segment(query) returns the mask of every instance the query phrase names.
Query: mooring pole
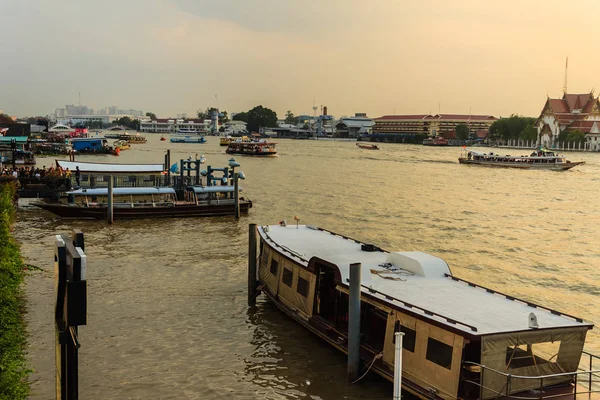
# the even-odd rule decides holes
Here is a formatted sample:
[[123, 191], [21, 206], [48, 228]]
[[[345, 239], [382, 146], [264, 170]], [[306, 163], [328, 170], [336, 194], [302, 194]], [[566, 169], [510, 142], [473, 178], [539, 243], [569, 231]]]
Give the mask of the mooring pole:
[[107, 220], [109, 224], [113, 224], [113, 192], [114, 182], [112, 174], [109, 179], [108, 191], [107, 212]]
[[394, 389], [393, 400], [400, 400], [401, 398], [402, 367], [402, 356], [403, 340], [404, 332], [395, 332], [395, 352], [394, 375]]
[[170, 186], [171, 185], [170, 168], [171, 167], [170, 160], [171, 162], [170, 155], [170, 149], [168, 149], [166, 155], [166, 159], [167, 167], [166, 165], [167, 171], [167, 179], [166, 186]]
[[235, 214], [235, 218], [238, 219], [240, 218], [240, 214], [239, 195], [239, 177], [238, 173], [234, 173], [234, 194]]
[[349, 298], [348, 313], [349, 311], [348, 326], [348, 363], [347, 368], [348, 380], [352, 382], [358, 379], [360, 364], [360, 305], [361, 283], [361, 263], [352, 263], [350, 267]]
[[248, 306], [254, 306], [256, 302], [257, 292], [257, 284], [256, 280], [257, 274], [257, 267], [256, 263], [257, 255], [257, 224], [249, 224], [248, 264]]

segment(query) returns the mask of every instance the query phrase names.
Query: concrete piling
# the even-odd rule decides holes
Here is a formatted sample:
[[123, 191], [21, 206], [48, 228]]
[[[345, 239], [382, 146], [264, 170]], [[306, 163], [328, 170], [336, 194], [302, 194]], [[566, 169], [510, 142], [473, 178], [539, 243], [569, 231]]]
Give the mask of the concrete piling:
[[257, 266], [256, 262], [257, 258], [257, 224], [249, 224], [248, 264], [248, 306], [254, 306], [256, 302], [257, 292]]
[[350, 267], [349, 298], [348, 335], [348, 359], [347, 370], [348, 380], [352, 382], [358, 379], [360, 364], [360, 317], [361, 309], [360, 305], [361, 285], [361, 263], [352, 263]]

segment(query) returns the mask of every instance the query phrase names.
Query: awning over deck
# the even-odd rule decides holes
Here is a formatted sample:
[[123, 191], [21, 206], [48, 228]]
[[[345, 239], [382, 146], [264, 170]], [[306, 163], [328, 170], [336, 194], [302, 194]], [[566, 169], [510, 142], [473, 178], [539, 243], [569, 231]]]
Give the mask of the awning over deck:
[[[113, 189], [113, 195], [142, 195], [165, 194], [175, 194], [175, 190], [173, 188], [165, 187], [119, 187]], [[108, 196], [108, 188], [95, 188], [93, 189], [80, 189], [67, 192], [68, 195], [97, 196]]]
[[80, 162], [74, 162], [62, 160], [56, 160], [56, 165], [66, 170], [67, 168], [75, 172], [77, 165], [82, 173], [95, 174], [161, 174], [164, 170], [164, 164], [111, 164]]

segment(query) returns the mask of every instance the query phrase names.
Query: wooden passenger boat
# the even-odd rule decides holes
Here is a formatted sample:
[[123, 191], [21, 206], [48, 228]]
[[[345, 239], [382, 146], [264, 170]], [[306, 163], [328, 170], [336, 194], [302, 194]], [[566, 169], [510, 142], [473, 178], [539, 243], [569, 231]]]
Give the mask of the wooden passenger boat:
[[[423, 399], [557, 399], [575, 399], [575, 395], [587, 395], [598, 387], [592, 385], [592, 360], [598, 365], [599, 358], [583, 351], [587, 331], [594, 326], [581, 319], [497, 292], [455, 277], [444, 260], [422, 252], [391, 252], [310, 225], [288, 226], [284, 224], [258, 227], [260, 243], [257, 278], [259, 288], [283, 311], [300, 324], [340, 351], [348, 353], [349, 263], [361, 263], [360, 358], [381, 376], [393, 381], [394, 371], [394, 338], [396, 332], [404, 332], [402, 359], [402, 388]], [[578, 372], [580, 360], [591, 370]], [[590, 359], [584, 362], [582, 355], [589, 355]]]
[[259, 142], [233, 142], [229, 144], [227, 150], [226, 148], [226, 153], [231, 154], [237, 154], [259, 156], [274, 156], [277, 152], [275, 147], [276, 143], [272, 142], [261, 141]]
[[576, 166], [584, 164], [584, 161], [576, 162], [572, 162], [568, 160], [563, 156], [557, 154], [552, 151], [540, 149], [535, 151], [528, 156], [517, 156], [494, 154], [493, 152], [485, 153], [469, 150], [458, 159], [460, 164], [489, 166], [492, 167], [516, 168], [523, 169], [534, 169], [555, 170], [559, 171], [568, 170]]
[[[178, 200], [175, 189], [168, 187], [155, 187], [113, 188], [113, 213], [114, 219], [131, 219], [177, 217], [193, 217], [212, 216], [235, 215], [234, 186], [194, 186], [186, 188], [183, 194], [183, 200]], [[105, 219], [107, 215], [107, 204], [108, 188], [97, 188], [95, 189], [80, 189], [67, 192], [68, 202], [45, 202], [31, 203], [63, 218], [90, 219]], [[240, 197], [239, 204], [241, 213], [247, 213], [252, 204], [250, 200]]]
[[378, 150], [380, 149], [378, 145], [376, 144], [357, 143], [356, 142], [357, 147], [362, 148], [360, 149]]

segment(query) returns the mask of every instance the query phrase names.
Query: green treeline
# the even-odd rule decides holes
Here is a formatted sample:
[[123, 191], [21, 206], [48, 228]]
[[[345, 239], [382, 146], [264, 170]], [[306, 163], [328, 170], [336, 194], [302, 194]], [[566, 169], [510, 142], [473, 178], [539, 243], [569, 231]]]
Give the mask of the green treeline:
[[0, 400], [26, 399], [29, 393], [29, 385], [27, 378], [29, 373], [25, 358], [26, 333], [22, 313], [24, 306], [24, 298], [21, 287], [24, 277], [24, 267], [18, 245], [10, 234], [10, 229], [15, 217], [15, 208], [13, 202], [16, 188], [11, 184], [2, 184], [0, 188]]
[[490, 138], [497, 139], [501, 139], [505, 141], [509, 140], [518, 139], [528, 141], [536, 141], [537, 137], [537, 129], [533, 127], [537, 118], [525, 117], [514, 114], [507, 118], [500, 118], [491, 125], [489, 130]]

